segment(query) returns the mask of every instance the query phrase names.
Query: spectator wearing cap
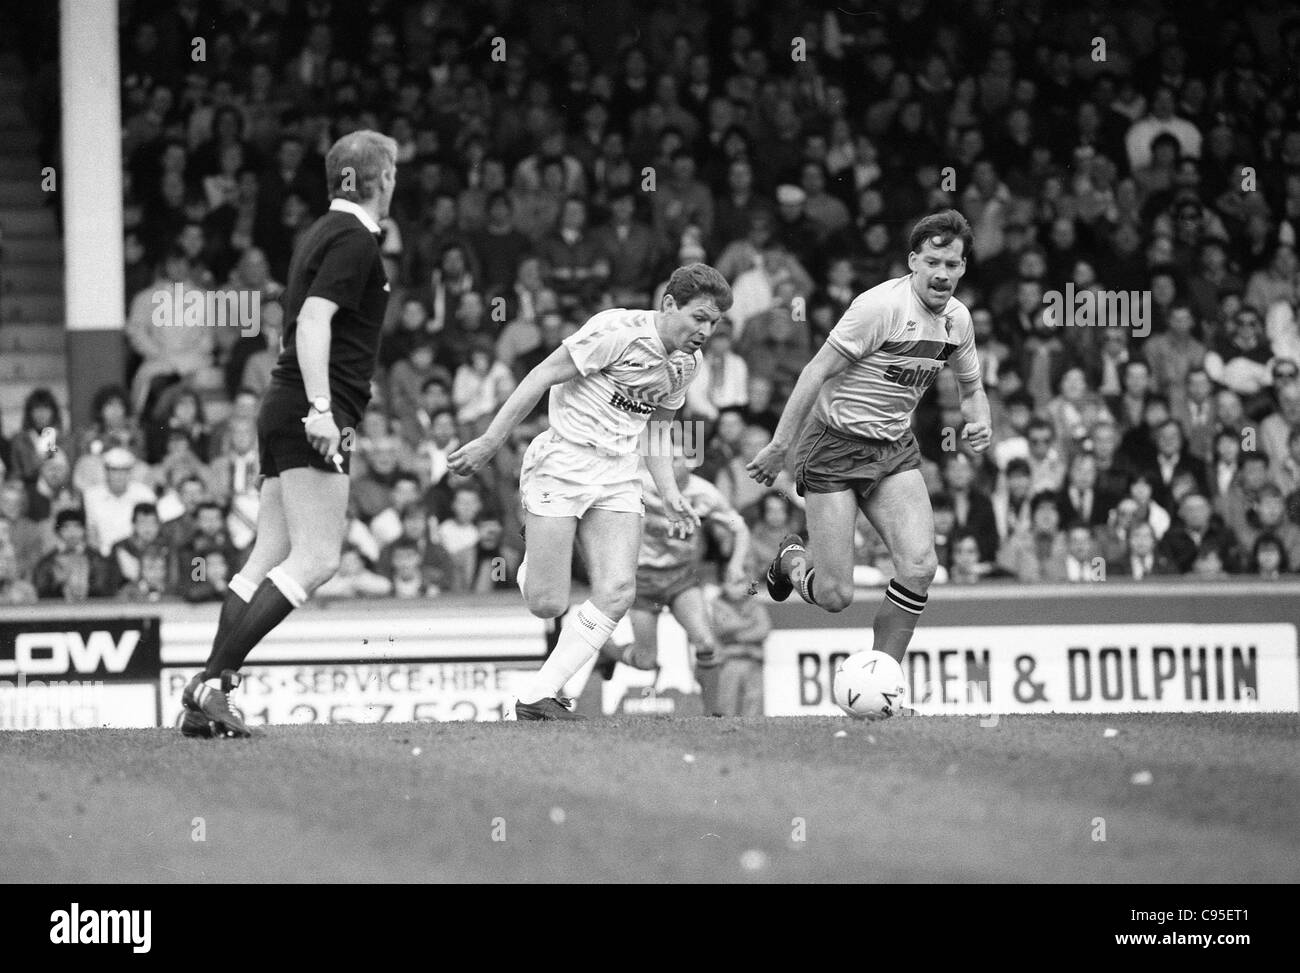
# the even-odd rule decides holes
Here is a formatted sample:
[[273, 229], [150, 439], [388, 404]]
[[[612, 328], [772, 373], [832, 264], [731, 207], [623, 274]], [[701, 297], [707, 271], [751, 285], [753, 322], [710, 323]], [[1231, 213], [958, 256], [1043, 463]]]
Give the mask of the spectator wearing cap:
[[115, 447], [104, 453], [105, 483], [88, 487], [84, 496], [86, 530], [91, 546], [104, 556], [108, 556], [117, 542], [131, 536], [133, 512], [138, 504], [152, 504], [156, 499], [153, 490], [141, 483], [132, 481], [131, 476], [137, 462], [136, 457], [124, 447]]
[[61, 599], [77, 603], [93, 597], [108, 597], [115, 593], [117, 586], [116, 573], [111, 562], [87, 543], [86, 519], [82, 511], [74, 507], [59, 512], [55, 519], [56, 546], [39, 561], [33, 573], [33, 585], [41, 599]]
[[749, 370], [743, 358], [732, 351], [733, 341], [733, 329], [729, 320], [724, 317], [718, 324], [705, 346], [700, 366], [687, 391], [687, 407], [690, 414], [711, 421], [715, 420], [722, 409], [731, 408], [746, 409], [749, 404]]

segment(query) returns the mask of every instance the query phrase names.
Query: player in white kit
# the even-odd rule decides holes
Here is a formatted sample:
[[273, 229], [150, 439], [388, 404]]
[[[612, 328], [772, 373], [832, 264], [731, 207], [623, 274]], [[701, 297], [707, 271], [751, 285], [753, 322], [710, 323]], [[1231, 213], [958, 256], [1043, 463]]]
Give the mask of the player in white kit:
[[[484, 465], [549, 388], [549, 429], [536, 437], [525, 452], [520, 479], [527, 542], [526, 569], [520, 566], [520, 587], [534, 616], [555, 618], [569, 609], [572, 550], [579, 542], [591, 581], [591, 597], [568, 616], [554, 650], [516, 703], [516, 717], [523, 720], [579, 719], [559, 695], [566, 682], [599, 650], [633, 602], [644, 505], [639, 471], [641, 438], [649, 421], [661, 428], [674, 419], [701, 361], [700, 349], [732, 302], [730, 286], [716, 269], [700, 263], [680, 267], [671, 275], [660, 311], [615, 309], [599, 312], [526, 376], [502, 407], [484, 434], [452, 453], [448, 464], [456, 473], [467, 476]], [[645, 462], [677, 530], [689, 534], [700, 521], [677, 485], [673, 472], [671, 450], [645, 450]]]
[[781, 602], [796, 588], [806, 601], [831, 612], [843, 611], [853, 600], [853, 538], [857, 512], [862, 511], [887, 544], [896, 570], [874, 619], [874, 648], [902, 661], [924, 606], [937, 566], [932, 510], [911, 425], [913, 409], [945, 364], [951, 360], [959, 382], [963, 420], [961, 436], [977, 454], [988, 448], [992, 436], [989, 404], [983, 388], [969, 310], [952, 295], [965, 269], [973, 233], [963, 215], [950, 209], [921, 219], [910, 234], [909, 275], [884, 282], [859, 295], [845, 312], [820, 351], [804, 369], [786, 405], [772, 441], [748, 465], [750, 476], [770, 486], [784, 465], [789, 447], [798, 441], [794, 464], [796, 488], [805, 499], [809, 538], [806, 550], [797, 534], [784, 539], [766, 577], [770, 595]]

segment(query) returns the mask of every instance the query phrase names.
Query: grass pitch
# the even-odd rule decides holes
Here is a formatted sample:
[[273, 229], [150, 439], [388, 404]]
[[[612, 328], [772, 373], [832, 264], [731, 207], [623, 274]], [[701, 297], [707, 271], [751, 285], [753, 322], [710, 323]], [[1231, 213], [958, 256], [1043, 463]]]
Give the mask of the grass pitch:
[[1300, 719], [1293, 715], [1003, 716], [996, 727], [981, 726], [978, 718], [914, 717], [867, 724], [840, 719], [605, 719], [583, 724], [412, 724], [273, 727], [254, 741], [194, 741], [168, 730], [0, 733], [0, 881], [77, 882], [841, 881], [1292, 882], [1299, 881]]

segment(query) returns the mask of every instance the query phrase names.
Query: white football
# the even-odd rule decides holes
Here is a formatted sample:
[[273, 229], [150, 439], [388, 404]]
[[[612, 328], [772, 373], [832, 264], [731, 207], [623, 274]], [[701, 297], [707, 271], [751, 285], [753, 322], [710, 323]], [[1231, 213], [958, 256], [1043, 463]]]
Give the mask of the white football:
[[900, 711], [907, 701], [907, 684], [900, 663], [884, 653], [874, 649], [856, 653], [842, 660], [836, 670], [833, 681], [832, 694], [835, 703], [849, 715], [859, 719], [875, 720], [887, 718]]

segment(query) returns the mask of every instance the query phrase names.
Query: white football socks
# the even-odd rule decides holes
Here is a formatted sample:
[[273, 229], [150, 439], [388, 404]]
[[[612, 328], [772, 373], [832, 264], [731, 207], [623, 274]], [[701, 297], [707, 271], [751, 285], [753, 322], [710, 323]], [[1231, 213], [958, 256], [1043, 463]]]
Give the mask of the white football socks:
[[571, 612], [562, 629], [555, 649], [534, 677], [531, 685], [520, 697], [520, 702], [529, 703], [557, 696], [563, 687], [606, 642], [616, 626], [616, 621], [607, 617], [588, 600]]

